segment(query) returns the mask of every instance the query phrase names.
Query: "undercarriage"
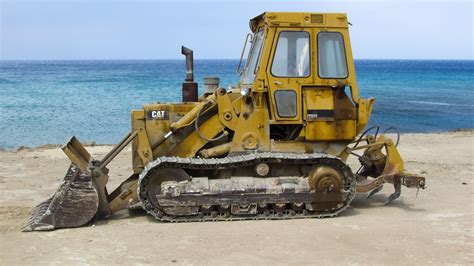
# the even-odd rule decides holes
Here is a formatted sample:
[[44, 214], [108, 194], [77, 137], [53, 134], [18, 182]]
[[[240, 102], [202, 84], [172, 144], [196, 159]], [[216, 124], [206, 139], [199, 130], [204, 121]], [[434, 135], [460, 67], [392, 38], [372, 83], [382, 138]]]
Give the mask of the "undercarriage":
[[324, 154], [266, 153], [256, 153], [217, 159], [162, 157], [152, 162], [140, 176], [139, 185], [139, 197], [145, 210], [159, 220], [172, 222], [262, 219], [322, 218], [335, 216], [347, 209], [355, 194], [355, 179], [350, 168], [338, 158]]

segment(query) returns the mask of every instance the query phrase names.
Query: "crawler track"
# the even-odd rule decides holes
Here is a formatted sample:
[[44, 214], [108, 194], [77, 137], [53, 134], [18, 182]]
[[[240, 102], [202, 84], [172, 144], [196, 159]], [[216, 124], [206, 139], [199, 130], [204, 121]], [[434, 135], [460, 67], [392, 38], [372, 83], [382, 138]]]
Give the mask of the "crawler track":
[[[194, 158], [162, 157], [157, 159], [150, 163], [140, 175], [139, 182], [138, 194], [144, 209], [158, 220], [168, 222], [192, 222], [215, 221], [256, 220], [271, 220], [334, 217], [346, 210], [349, 206], [355, 195], [356, 181], [350, 168], [342, 161], [336, 157], [320, 153], [307, 154], [285, 153], [255, 153], [251, 154], [228, 157], [220, 159], [215, 158], [211, 159]], [[231, 212], [227, 205], [217, 206], [213, 206], [211, 212], [208, 206], [201, 205], [198, 212], [191, 215], [176, 215], [167, 213], [166, 209], [154, 203], [150, 200], [147, 192], [149, 188], [147, 186], [149, 179], [153, 176], [153, 172], [159, 169], [178, 169], [191, 170], [199, 169], [210, 170], [235, 169], [254, 166], [260, 163], [277, 164], [281, 167], [287, 167], [293, 165], [329, 165], [341, 172], [343, 177], [343, 190], [344, 197], [342, 201], [337, 203], [337, 207], [317, 209], [309, 207], [306, 203], [300, 208], [296, 209], [292, 207], [292, 202], [287, 202], [275, 209], [275, 204], [267, 204], [265, 208], [258, 208], [256, 213], [240, 215]], [[309, 198], [318, 196], [321, 197], [321, 193], [312, 191], [297, 194], [289, 192], [277, 194], [264, 194], [264, 196], [280, 197], [293, 196], [294, 202], [301, 202]], [[243, 198], [248, 197], [247, 202], [257, 195], [263, 195], [256, 193], [250, 194], [242, 193], [237, 196]], [[312, 203], [320, 203], [316, 201]]]

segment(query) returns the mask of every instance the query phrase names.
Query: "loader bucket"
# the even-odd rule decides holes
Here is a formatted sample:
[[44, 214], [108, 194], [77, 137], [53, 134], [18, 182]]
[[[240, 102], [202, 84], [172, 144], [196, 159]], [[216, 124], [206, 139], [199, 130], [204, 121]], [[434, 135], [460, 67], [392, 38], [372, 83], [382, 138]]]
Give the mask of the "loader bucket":
[[92, 178], [90, 173], [82, 170], [74, 164], [72, 162], [63, 181], [63, 182], [53, 196], [44, 202], [38, 205], [32, 212], [29, 221], [23, 226], [22, 231], [26, 232], [31, 231], [40, 231], [51, 230], [59, 228], [76, 227], [84, 225], [93, 219], [97, 212], [99, 203], [98, 194], [92, 183]]

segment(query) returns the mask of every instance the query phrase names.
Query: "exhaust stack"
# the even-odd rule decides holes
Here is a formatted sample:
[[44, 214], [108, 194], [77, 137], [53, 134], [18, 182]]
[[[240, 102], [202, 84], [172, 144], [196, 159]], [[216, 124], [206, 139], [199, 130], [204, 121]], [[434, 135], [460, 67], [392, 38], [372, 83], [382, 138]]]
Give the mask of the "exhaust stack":
[[182, 46], [182, 54], [185, 55], [186, 59], [186, 78], [182, 85], [182, 101], [185, 102], [197, 102], [198, 100], [198, 85], [194, 80], [194, 76], [193, 55], [193, 51], [190, 49], [186, 47]]

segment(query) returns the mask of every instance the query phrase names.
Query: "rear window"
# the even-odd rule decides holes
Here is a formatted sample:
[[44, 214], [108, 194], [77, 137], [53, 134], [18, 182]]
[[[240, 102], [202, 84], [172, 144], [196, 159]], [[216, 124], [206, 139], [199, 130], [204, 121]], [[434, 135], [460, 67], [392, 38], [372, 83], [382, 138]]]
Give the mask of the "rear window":
[[318, 49], [318, 73], [321, 78], [346, 78], [348, 74], [347, 64], [343, 38], [342, 34], [338, 32], [320, 32], [317, 37]]

